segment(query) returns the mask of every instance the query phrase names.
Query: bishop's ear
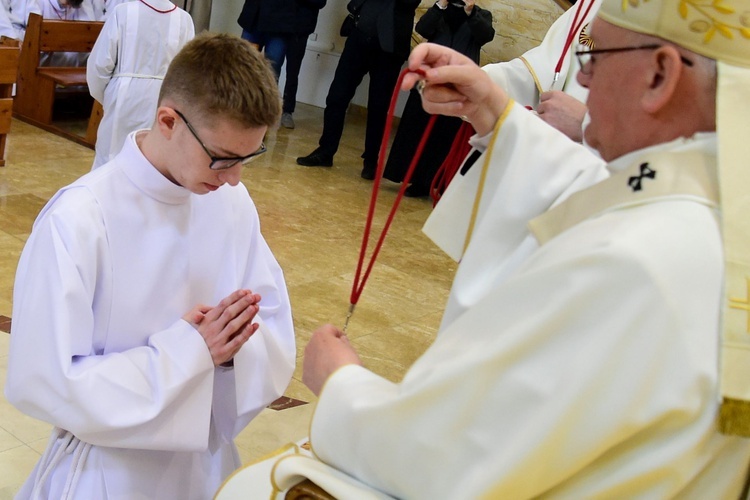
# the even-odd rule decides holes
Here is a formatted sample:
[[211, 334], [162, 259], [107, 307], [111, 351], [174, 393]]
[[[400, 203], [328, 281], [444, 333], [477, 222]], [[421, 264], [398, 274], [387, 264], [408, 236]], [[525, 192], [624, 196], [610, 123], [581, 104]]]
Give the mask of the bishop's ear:
[[669, 45], [665, 45], [653, 51], [650, 56], [651, 63], [649, 67], [650, 75], [649, 85], [642, 98], [642, 106], [645, 111], [651, 113], [657, 113], [670, 103], [674, 96], [684, 69], [681, 55], [677, 49]]

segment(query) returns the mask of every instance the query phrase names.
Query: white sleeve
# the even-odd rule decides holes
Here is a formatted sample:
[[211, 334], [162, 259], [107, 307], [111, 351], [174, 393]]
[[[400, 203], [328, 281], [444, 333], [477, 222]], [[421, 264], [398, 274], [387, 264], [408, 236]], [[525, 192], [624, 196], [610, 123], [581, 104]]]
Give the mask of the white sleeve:
[[116, 14], [112, 14], [104, 25], [101, 32], [96, 41], [87, 62], [87, 72], [86, 74], [89, 91], [92, 97], [103, 104], [105, 90], [113, 75], [118, 62], [119, 29], [118, 18]]
[[[534, 108], [538, 105], [540, 92], [551, 90], [556, 67], [563, 51], [577, 8], [573, 7], [562, 14], [551, 26], [540, 44], [524, 53], [521, 57], [527, 62], [525, 64], [519, 57], [507, 62], [489, 64], [483, 67], [490, 77], [515, 100], [522, 105]], [[565, 84], [563, 90], [577, 99], [585, 102], [587, 91], [578, 85], [574, 73], [579, 69], [573, 53], [576, 44], [573, 43], [564, 58], [559, 77]], [[600, 0], [593, 0], [594, 4], [590, 10], [587, 19], [592, 19], [597, 11]]]
[[246, 261], [246, 272], [243, 278], [243, 286], [261, 295], [260, 310], [255, 320], [259, 325], [259, 329], [235, 356], [233, 370], [218, 369], [218, 383], [223, 384], [214, 394], [214, 415], [218, 430], [229, 439], [234, 437], [259, 413], [272, 402], [283, 394], [291, 379], [295, 367], [296, 349], [290, 302], [282, 270], [260, 232], [260, 224], [255, 206], [245, 190], [237, 190], [238, 194], [244, 192], [246, 197], [236, 212], [243, 215], [237, 222], [237, 227], [244, 227], [251, 236]]

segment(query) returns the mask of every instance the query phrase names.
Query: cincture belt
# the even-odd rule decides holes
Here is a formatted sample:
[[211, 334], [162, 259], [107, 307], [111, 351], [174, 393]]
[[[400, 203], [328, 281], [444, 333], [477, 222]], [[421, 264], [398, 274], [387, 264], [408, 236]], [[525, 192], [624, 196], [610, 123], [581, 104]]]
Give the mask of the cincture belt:
[[[72, 462], [67, 477], [64, 489], [60, 498], [65, 500], [73, 498], [84, 465], [92, 445], [81, 441], [70, 432], [55, 426], [45, 451], [39, 463], [31, 495], [34, 500], [43, 498], [42, 489], [50, 474], [65, 456], [73, 454]], [[52, 454], [52, 449], [58, 444], [57, 448]]]
[[150, 75], [130, 73], [117, 73], [111, 76], [113, 78], [123, 77], [127, 78], [146, 79], [150, 79], [163, 80], [165, 75]]

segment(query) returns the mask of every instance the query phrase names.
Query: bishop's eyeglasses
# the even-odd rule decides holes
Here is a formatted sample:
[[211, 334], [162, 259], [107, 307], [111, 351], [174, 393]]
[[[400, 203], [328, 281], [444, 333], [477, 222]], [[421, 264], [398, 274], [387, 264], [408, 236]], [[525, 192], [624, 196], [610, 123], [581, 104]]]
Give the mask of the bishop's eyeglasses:
[[240, 157], [220, 157], [214, 156], [199, 137], [189, 122], [179, 110], [172, 108], [175, 112], [184, 122], [188, 129], [212, 161], [211, 162], [208, 167], [213, 170], [221, 170], [228, 169], [239, 163], [245, 164], [253, 158], [262, 154], [267, 151], [266, 145], [262, 142], [260, 148], [256, 151], [246, 156]]
[[[580, 66], [580, 72], [585, 75], [591, 75], [593, 65], [596, 61], [594, 56], [598, 54], [613, 53], [620, 53], [638, 50], [654, 50], [664, 46], [660, 44], [654, 44], [635, 46], [600, 49], [591, 49], [583, 45], [578, 44], [575, 54]], [[680, 57], [683, 64], [689, 67], [693, 67], [693, 62], [681, 55]]]

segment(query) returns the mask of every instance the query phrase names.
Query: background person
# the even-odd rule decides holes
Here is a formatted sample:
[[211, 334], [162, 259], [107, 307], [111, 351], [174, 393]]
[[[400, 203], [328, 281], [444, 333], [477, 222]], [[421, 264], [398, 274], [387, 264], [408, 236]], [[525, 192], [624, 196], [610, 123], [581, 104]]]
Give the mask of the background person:
[[541, 43], [519, 57], [507, 62], [488, 64], [483, 67], [493, 80], [511, 96], [515, 101], [536, 111], [540, 118], [578, 142], [582, 142], [582, 126], [586, 111], [585, 103], [588, 91], [577, 82], [576, 76], [579, 66], [574, 53], [578, 45], [592, 46], [592, 40], [588, 31], [602, 0], [581, 0], [559, 17], [550, 28]]
[[139, 0], [116, 7], [111, 11], [87, 61], [87, 81], [90, 94], [103, 105], [104, 113], [97, 132], [96, 153], [92, 169], [99, 167], [113, 158], [121, 149], [131, 131], [151, 127], [154, 118], [161, 84], [170, 62], [184, 45], [194, 37], [194, 25], [190, 15], [167, 0]]
[[[448, 0], [438, 0], [432, 8], [428, 9], [416, 24], [415, 31], [428, 41], [450, 47], [465, 55], [478, 64], [480, 56], [480, 47], [493, 39], [495, 31], [492, 25], [492, 13], [475, 5], [474, 0], [449, 2]], [[416, 89], [412, 89], [408, 98], [385, 166], [384, 177], [395, 182], [402, 182], [431, 116], [423, 110], [420, 96]], [[449, 151], [454, 138], [462, 123], [461, 119], [456, 117], [438, 116], [423, 152], [411, 178], [411, 184], [405, 192], [405, 196], [420, 197], [428, 195], [433, 178]], [[374, 178], [375, 171], [366, 177]]]
[[271, 62], [278, 78], [286, 58], [286, 78], [283, 96], [283, 111], [281, 121], [283, 127], [291, 129], [295, 126], [292, 115], [296, 106], [296, 96], [298, 85], [298, 78], [309, 35], [315, 31], [319, 11], [326, 5], [326, 0], [246, 0], [238, 20], [243, 30], [242, 37], [249, 41], [262, 51]]
[[342, 136], [347, 109], [366, 73], [370, 76], [367, 107], [367, 119], [363, 160], [362, 178], [371, 178], [377, 164], [389, 103], [403, 63], [409, 54], [414, 15], [420, 0], [351, 0], [346, 8], [357, 18], [352, 33], [348, 36], [327, 95], [323, 128], [318, 147], [309, 155], [296, 158], [299, 165], [314, 167], [331, 167]]

